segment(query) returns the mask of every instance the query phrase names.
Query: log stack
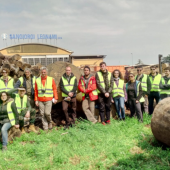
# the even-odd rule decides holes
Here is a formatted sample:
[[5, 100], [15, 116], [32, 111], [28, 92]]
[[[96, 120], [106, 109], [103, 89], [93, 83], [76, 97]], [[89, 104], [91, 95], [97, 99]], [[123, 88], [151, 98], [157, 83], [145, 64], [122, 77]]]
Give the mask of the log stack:
[[169, 97], [160, 101], [156, 106], [154, 110], [153, 115], [151, 121], [151, 126], [152, 132], [156, 139], [161, 142], [169, 146], [170, 146], [170, 104], [169, 106], [170, 101], [170, 97]]

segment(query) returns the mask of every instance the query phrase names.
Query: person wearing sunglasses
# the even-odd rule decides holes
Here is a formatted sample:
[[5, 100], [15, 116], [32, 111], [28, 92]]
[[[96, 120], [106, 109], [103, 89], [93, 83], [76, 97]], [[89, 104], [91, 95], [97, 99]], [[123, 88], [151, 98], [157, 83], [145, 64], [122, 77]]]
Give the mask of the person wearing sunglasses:
[[142, 104], [141, 102], [141, 107], [142, 113], [148, 113], [148, 95], [150, 94], [151, 84], [150, 80], [148, 76], [149, 75], [143, 74], [143, 67], [141, 66], [140, 65], [137, 69], [137, 76], [135, 76], [135, 79], [141, 82], [142, 89], [143, 95], [143, 96], [145, 100]]
[[149, 77], [151, 84], [151, 88], [150, 93], [148, 97], [149, 103], [149, 115], [152, 115], [154, 108], [154, 100], [155, 98], [156, 102], [157, 105], [160, 100], [160, 93], [161, 89], [159, 88], [161, 80], [161, 76], [162, 78], [161, 74], [158, 73], [157, 70], [156, 66], [152, 66], [150, 67], [151, 73], [150, 72]]
[[163, 70], [165, 71], [165, 75], [166, 76], [162, 77], [160, 84], [160, 87], [161, 91], [160, 92], [160, 96], [161, 100], [167, 97], [170, 97], [170, 67], [167, 67]]
[[113, 86], [112, 97], [113, 97], [111, 101], [111, 102], [115, 104], [116, 110], [116, 111], [118, 115], [119, 120], [125, 120], [125, 109], [124, 105], [127, 100], [126, 87], [124, 83], [123, 77], [120, 71], [121, 70], [115, 69], [117, 70], [114, 70], [112, 74], [113, 74], [113, 79], [114, 81]]
[[2, 75], [2, 77], [0, 79], [0, 92], [4, 91], [8, 92], [10, 90], [14, 88], [14, 79], [13, 78], [9, 76], [9, 71], [10, 73], [9, 69], [5, 68], [3, 68], [1, 73]]
[[134, 117], [135, 115], [135, 111], [137, 116], [137, 117], [139, 121], [139, 122], [143, 122], [143, 117], [141, 109], [141, 103], [145, 101], [144, 100], [142, 89], [141, 83], [137, 80], [135, 80], [135, 76], [134, 73], [130, 72], [129, 75], [129, 81], [126, 85], [127, 97], [128, 102], [131, 114], [131, 117]]

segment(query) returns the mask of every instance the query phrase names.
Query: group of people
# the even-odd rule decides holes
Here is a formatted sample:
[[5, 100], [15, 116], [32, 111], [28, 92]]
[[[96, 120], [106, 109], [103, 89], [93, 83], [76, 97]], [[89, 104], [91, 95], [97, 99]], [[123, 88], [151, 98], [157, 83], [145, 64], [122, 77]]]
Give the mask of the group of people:
[[[95, 105], [98, 100], [99, 108], [99, 113], [102, 125], [110, 124], [110, 109], [112, 104], [114, 103], [119, 120], [125, 120], [125, 103], [128, 103], [131, 113], [131, 117], [136, 116], [140, 122], [143, 122], [143, 112], [152, 114], [154, 109], [154, 98], [157, 104], [162, 99], [168, 97], [170, 94], [170, 67], [165, 68], [165, 76], [163, 77], [158, 73], [155, 66], [151, 66], [151, 72], [149, 75], [143, 74], [142, 66], [137, 68], [137, 75], [131, 72], [129, 74], [129, 81], [125, 84], [122, 74], [119, 70], [114, 70], [113, 73], [108, 71], [105, 62], [100, 62], [100, 69], [94, 77], [91, 73], [89, 65], [84, 67], [84, 74], [77, 82], [77, 79], [71, 71], [71, 67], [67, 66], [59, 84], [62, 94], [62, 106], [66, 121], [65, 130], [74, 124], [76, 120], [76, 100], [77, 88], [82, 94], [82, 108], [88, 120], [95, 124], [97, 120], [95, 117]], [[29, 124], [28, 130], [37, 133], [34, 125], [36, 114], [36, 107], [39, 107], [39, 111], [42, 119], [43, 129], [47, 131], [52, 128], [51, 108], [53, 103], [56, 104], [58, 99], [57, 89], [55, 81], [52, 77], [48, 76], [48, 71], [46, 67], [42, 67], [40, 71], [40, 76], [37, 78], [32, 75], [30, 69], [26, 68], [22, 77], [21, 76], [15, 84], [14, 79], [9, 76], [9, 70], [5, 68], [2, 71], [2, 76], [0, 79], [0, 126], [2, 138], [2, 149], [6, 151], [8, 140], [8, 131], [13, 125], [16, 128], [20, 128], [22, 133], [25, 133], [24, 126], [25, 124]], [[71, 104], [73, 122], [70, 121], [69, 117], [68, 108], [69, 104]], [[148, 107], [148, 100], [149, 102], [149, 110]]]

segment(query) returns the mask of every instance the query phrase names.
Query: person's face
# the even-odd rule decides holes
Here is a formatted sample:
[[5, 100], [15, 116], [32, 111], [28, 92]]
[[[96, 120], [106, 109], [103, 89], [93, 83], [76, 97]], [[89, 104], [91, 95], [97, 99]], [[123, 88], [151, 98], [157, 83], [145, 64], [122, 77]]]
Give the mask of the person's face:
[[132, 81], [136, 80], [135, 79], [134, 75], [132, 74], [129, 75], [129, 80]]
[[156, 68], [151, 68], [151, 72], [152, 74], [156, 73]]
[[165, 76], [169, 77], [168, 76], [170, 75], [170, 71], [169, 70], [165, 70]]
[[23, 97], [25, 95], [26, 91], [24, 90], [18, 90], [18, 93], [20, 97]]
[[3, 77], [7, 77], [8, 75], [8, 74], [4, 69], [2, 73]]
[[101, 71], [105, 71], [106, 69], [106, 65], [104, 64], [103, 63], [100, 67]]
[[6, 101], [7, 100], [7, 96], [6, 93], [2, 93], [1, 98], [2, 101]]
[[117, 78], [119, 77], [119, 71], [115, 71], [114, 73], [114, 77]]
[[71, 69], [72, 68], [68, 67], [66, 69], [66, 75], [68, 75], [68, 77], [71, 73]]
[[42, 70], [41, 73], [42, 77], [46, 77], [47, 75], [47, 71], [46, 70]]
[[139, 75], [143, 73], [143, 69], [141, 68], [137, 68], [137, 72]]
[[26, 73], [25, 74], [28, 79], [30, 76], [30, 72], [28, 70], [24, 72]]
[[87, 76], [90, 74], [90, 70], [87, 68], [85, 68], [84, 71], [84, 75]]

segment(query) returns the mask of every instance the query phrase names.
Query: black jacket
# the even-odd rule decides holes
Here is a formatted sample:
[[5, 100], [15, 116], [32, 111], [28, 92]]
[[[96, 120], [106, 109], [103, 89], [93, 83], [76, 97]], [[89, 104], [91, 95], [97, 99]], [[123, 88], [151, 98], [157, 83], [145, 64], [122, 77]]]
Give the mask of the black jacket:
[[[67, 91], [64, 87], [63, 81], [61, 77], [60, 82], [60, 88], [62, 92], [68, 95], [69, 91]], [[77, 84], [77, 79], [75, 79], [73, 90], [69, 92], [73, 92], [74, 93], [73, 97], [76, 97], [76, 93], [78, 85]], [[75, 76], [74, 75], [72, 72], [71, 75], [70, 79], [68, 83], [70, 83], [71, 78]], [[65, 74], [64, 72], [63, 77], [67, 79], [66, 76], [66, 72]]]
[[[149, 95], [150, 93], [151, 88], [151, 84], [149, 76], [147, 74], [147, 91], [145, 91], [147, 92], [143, 91], [143, 97], [145, 95]], [[142, 82], [142, 80], [144, 76], [143, 74], [142, 76], [138, 81]], [[136, 81], [138, 76], [137, 74]]]

